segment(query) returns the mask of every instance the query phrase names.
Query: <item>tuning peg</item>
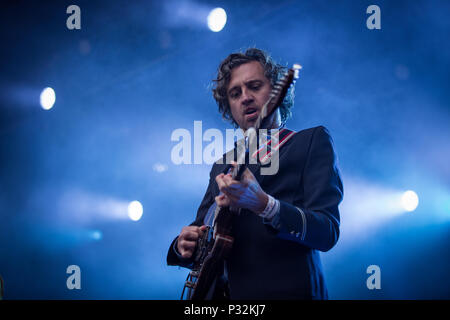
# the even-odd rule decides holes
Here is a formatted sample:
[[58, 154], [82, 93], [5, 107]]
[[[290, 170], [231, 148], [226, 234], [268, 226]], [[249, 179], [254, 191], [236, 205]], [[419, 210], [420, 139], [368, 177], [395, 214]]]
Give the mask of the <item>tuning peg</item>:
[[294, 73], [294, 79], [297, 79], [299, 76], [299, 70], [303, 69], [301, 68], [303, 67], [299, 64], [295, 64], [293, 65]]

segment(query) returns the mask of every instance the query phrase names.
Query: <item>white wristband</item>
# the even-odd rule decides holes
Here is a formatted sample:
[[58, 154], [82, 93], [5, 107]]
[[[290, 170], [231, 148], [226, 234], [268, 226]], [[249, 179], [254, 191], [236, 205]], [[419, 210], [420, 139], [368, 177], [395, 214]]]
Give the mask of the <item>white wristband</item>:
[[261, 217], [266, 219], [270, 219], [278, 212], [280, 205], [279, 206], [279, 201], [274, 198], [270, 195], [268, 195], [268, 201], [266, 207], [262, 213], [260, 215]]

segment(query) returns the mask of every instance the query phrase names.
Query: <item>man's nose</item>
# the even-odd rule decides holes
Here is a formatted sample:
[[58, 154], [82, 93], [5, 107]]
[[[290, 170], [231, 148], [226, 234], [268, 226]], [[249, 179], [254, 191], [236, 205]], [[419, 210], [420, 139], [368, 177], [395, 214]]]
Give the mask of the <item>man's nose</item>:
[[251, 104], [254, 100], [253, 96], [252, 96], [248, 90], [243, 90], [242, 97], [242, 104], [245, 106], [247, 106]]

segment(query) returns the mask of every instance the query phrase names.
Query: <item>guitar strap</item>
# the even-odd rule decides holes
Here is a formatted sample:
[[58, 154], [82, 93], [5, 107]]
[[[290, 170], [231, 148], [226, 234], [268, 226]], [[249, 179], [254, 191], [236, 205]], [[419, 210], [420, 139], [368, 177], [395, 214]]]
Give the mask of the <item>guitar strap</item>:
[[267, 135], [267, 142], [264, 144], [257, 150], [252, 154], [252, 158], [259, 156], [259, 161], [264, 164], [272, 157], [273, 153], [279, 151], [282, 146], [290, 139], [294, 136], [296, 132], [285, 128], [280, 129], [282, 130], [276, 130], [275, 133]]

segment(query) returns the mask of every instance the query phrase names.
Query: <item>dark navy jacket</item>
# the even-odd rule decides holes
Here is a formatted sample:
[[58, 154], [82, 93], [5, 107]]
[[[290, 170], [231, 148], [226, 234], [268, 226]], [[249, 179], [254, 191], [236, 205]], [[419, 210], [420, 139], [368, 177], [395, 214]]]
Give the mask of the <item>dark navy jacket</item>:
[[[275, 175], [261, 175], [259, 165], [249, 166], [264, 191], [280, 201], [280, 210], [278, 215], [269, 223], [254, 213], [243, 209], [240, 215], [235, 217], [233, 223], [234, 242], [232, 251], [226, 263], [231, 299], [327, 299], [328, 295], [318, 251], [329, 251], [338, 241], [340, 219], [338, 206], [343, 197], [343, 187], [337, 164], [337, 160], [331, 136], [324, 126], [299, 131], [280, 148], [279, 159], [279, 172]], [[197, 218], [191, 225], [202, 225], [205, 215], [219, 193], [215, 177], [226, 170], [227, 165], [215, 163], [211, 169], [209, 185], [197, 213]], [[170, 246], [166, 261], [170, 265], [188, 266], [191, 261], [177, 257], [173, 248], [177, 237]]]

